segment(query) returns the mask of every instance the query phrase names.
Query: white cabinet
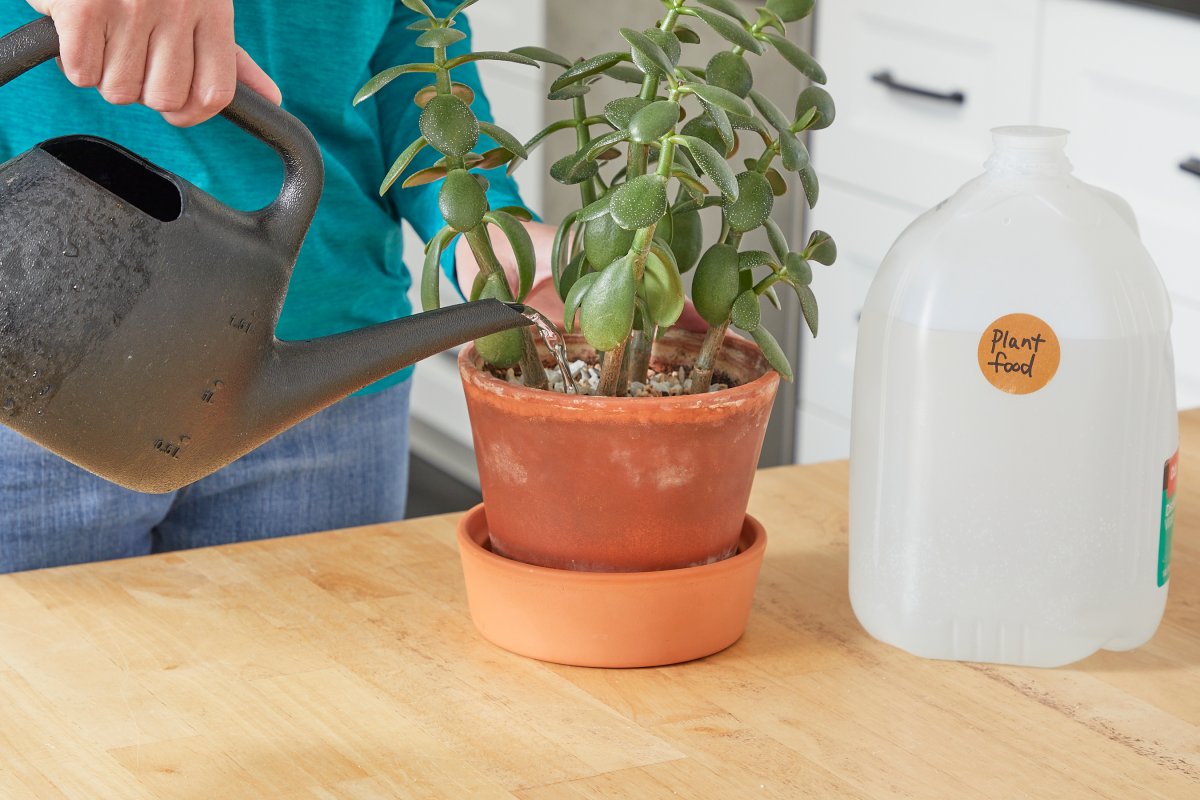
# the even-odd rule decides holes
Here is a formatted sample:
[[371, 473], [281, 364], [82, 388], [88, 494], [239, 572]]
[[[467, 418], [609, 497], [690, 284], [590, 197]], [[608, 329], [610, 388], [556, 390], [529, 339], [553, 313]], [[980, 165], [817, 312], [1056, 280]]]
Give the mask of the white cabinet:
[[805, 343], [798, 413], [798, 452], [802, 462], [846, 457], [848, 453], [850, 401], [858, 311], [879, 262], [905, 225], [979, 173], [990, 149], [990, 127], [1031, 122], [1071, 129], [1068, 151], [1080, 178], [1123, 195], [1137, 214], [1145, 242], [1163, 273], [1175, 307], [1174, 335], [1180, 407], [1200, 405], [1200, 180], [1180, 166], [1200, 156], [1200, 19], [1138, 6], [1098, 0], [1017, 0], [1000, 4], [976, 0], [832, 0], [818, 5], [814, 52], [826, 69], [839, 114], [833, 127], [812, 136], [813, 161], [824, 182], [819, 203], [808, 218], [808, 228], [828, 230], [839, 243], [839, 263], [817, 273], [814, 285], [821, 307], [822, 330], [815, 342]]
[[1200, 406], [1200, 176], [1181, 168], [1193, 159], [1200, 160], [1200, 19], [1093, 0], [1046, 0], [1042, 82], [1038, 114], [1041, 123], [1070, 128], [1069, 154], [1078, 178], [1116, 192], [1129, 202], [1137, 216], [1144, 243], [1162, 272], [1176, 313], [1173, 328], [1179, 406]]

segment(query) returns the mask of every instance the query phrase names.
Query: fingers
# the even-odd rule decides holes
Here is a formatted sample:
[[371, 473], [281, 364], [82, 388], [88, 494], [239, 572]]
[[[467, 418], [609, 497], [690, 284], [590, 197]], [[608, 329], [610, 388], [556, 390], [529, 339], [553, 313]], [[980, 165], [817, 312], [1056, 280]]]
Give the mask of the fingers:
[[141, 94], [141, 102], [148, 107], [161, 112], [172, 112], [182, 110], [189, 101], [195, 68], [193, 44], [194, 32], [189, 20], [177, 19], [161, 21], [151, 34], [148, 48], [145, 81]]
[[277, 105], [281, 104], [282, 100], [281, 91], [274, 81], [244, 50], [237, 47], [237, 80], [254, 90]]
[[172, 109], [162, 109], [164, 118], [173, 125], [184, 127], [200, 123], [219, 113], [232, 101], [236, 89], [238, 48], [234, 42], [233, 16], [231, 12], [206, 14], [198, 20], [192, 36], [191, 49], [194, 54], [194, 69], [189, 75], [190, 82], [184, 103]]
[[[140, 13], [140, 5], [120, 3], [114, 6], [106, 25], [106, 39], [103, 58], [103, 72], [98, 88], [103, 97], [111, 103], [121, 105], [136, 102], [141, 98], [143, 82], [146, 72], [146, 62], [152, 22], [145, 13]], [[87, 6], [80, 4], [81, 10]]]
[[70, 82], [79, 87], [96, 87], [102, 79], [105, 50], [105, 25], [103, 16], [97, 11], [95, 6], [81, 4], [77, 7], [55, 17], [55, 26], [60, 40], [60, 61], [64, 74]]
[[67, 78], [78, 87], [96, 87], [107, 100], [118, 105], [139, 102], [162, 113], [169, 123], [181, 126], [195, 125], [222, 111], [234, 97], [238, 77], [275, 103], [281, 102], [278, 86], [235, 44], [232, 0], [29, 0], [32, 7], [53, 17], [60, 41], [60, 63]]

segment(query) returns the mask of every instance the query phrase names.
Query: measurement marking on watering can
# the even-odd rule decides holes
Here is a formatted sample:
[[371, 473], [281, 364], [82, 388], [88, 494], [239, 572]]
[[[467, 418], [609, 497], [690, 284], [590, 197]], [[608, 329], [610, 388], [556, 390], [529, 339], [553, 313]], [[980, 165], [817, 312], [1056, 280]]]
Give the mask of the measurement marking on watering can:
[[204, 389], [201, 393], [201, 402], [207, 404], [214, 404], [216, 394], [224, 385], [223, 381], [218, 379], [214, 379], [209, 386]]
[[178, 438], [178, 442], [171, 442], [161, 438], [158, 439], [154, 442], [154, 446], [157, 451], [176, 459], [178, 459], [182, 448], [186, 447], [191, 440], [191, 437], [185, 434], [181, 434]]
[[246, 317], [239, 316], [235, 314], [229, 317], [229, 325], [243, 333], [249, 333], [253, 325], [253, 320]]

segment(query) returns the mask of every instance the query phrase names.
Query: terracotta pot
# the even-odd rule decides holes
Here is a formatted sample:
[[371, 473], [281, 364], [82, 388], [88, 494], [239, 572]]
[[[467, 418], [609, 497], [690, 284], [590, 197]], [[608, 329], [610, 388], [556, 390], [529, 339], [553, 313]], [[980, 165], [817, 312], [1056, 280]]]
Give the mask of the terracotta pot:
[[742, 520], [738, 553], [720, 562], [692, 568], [646, 572], [600, 573], [543, 568], [503, 558], [488, 550], [490, 510], [478, 505], [459, 520], [458, 537], [471, 616], [479, 632], [491, 642], [515, 653], [557, 663], [595, 667], [650, 667], [700, 658], [722, 650], [738, 640], [746, 628], [767, 538], [760, 524], [748, 515]]
[[[551, 568], [609, 572], [673, 569], [715, 562], [735, 553], [779, 376], [750, 341], [728, 336], [716, 366], [742, 385], [706, 395], [663, 398], [621, 398], [570, 396], [511, 385], [486, 372], [472, 345], [459, 355], [493, 550], [510, 559]], [[692, 363], [703, 335], [673, 330], [656, 343], [652, 360], [656, 364]], [[581, 336], [567, 337], [571, 358], [595, 357]]]

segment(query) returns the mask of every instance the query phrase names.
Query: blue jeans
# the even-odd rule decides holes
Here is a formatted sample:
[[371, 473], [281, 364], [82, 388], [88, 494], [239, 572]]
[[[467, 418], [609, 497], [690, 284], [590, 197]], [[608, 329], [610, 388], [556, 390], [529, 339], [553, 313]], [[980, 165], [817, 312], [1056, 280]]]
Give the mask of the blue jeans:
[[120, 488], [56, 456], [5, 427], [0, 427], [0, 573], [288, 535], [402, 519], [407, 501], [409, 381], [366, 396], [352, 396], [309, 418], [219, 471], [178, 491], [161, 495], [143, 494]]

